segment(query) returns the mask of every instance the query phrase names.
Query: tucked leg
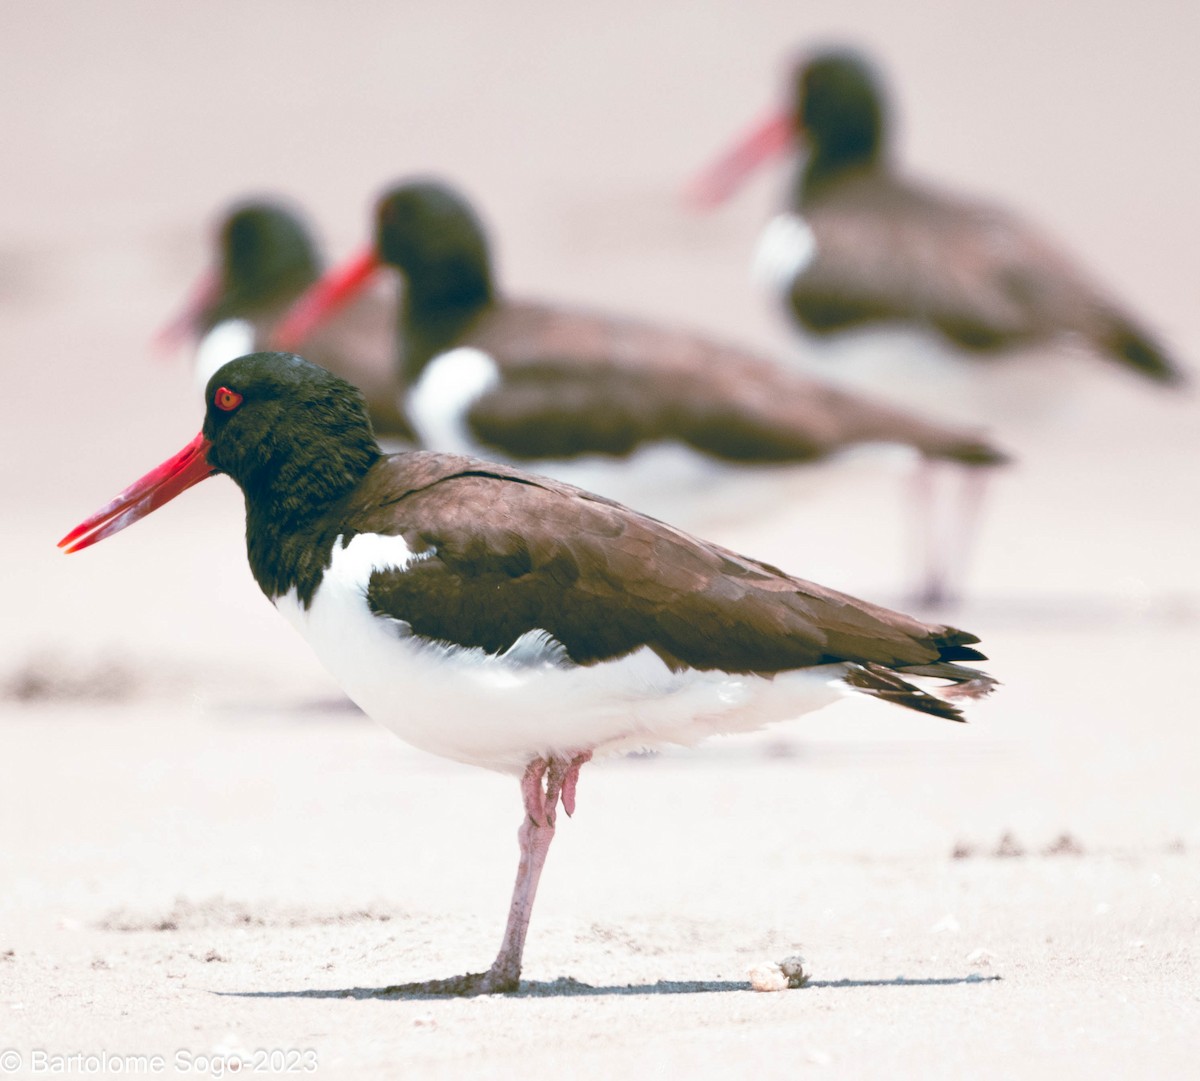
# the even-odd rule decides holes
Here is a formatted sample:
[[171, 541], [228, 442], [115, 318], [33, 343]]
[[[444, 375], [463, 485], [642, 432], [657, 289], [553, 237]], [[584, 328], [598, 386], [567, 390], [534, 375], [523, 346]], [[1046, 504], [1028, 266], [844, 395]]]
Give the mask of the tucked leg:
[[591, 757], [591, 751], [569, 758], [552, 758], [546, 768], [545, 793], [548, 820], [553, 826], [556, 815], [556, 806], [560, 802], [569, 817], [574, 814], [577, 783], [580, 769]]

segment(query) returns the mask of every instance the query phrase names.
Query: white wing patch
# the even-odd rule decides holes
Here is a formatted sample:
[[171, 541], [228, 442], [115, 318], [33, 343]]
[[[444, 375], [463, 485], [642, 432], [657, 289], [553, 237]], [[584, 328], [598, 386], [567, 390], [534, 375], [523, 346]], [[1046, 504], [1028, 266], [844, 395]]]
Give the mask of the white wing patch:
[[426, 449], [455, 453], [474, 454], [480, 452], [466, 424], [466, 416], [473, 403], [499, 383], [499, 370], [494, 360], [481, 350], [470, 347], [460, 347], [438, 355], [427, 364], [410, 393], [407, 402], [409, 415], [419, 440]]
[[201, 395], [205, 393], [209, 381], [214, 373], [227, 362], [255, 351], [256, 347], [256, 337], [253, 325], [245, 320], [231, 319], [215, 325], [199, 342], [194, 355], [193, 368], [194, 379]]
[[817, 244], [813, 231], [802, 216], [791, 213], [776, 215], [764, 229], [757, 244], [752, 265], [752, 276], [757, 283], [781, 295], [788, 294], [796, 277], [804, 271], [817, 256]]
[[413, 745], [440, 756], [501, 771], [520, 773], [533, 757], [593, 750], [602, 753], [672, 743], [690, 745], [711, 734], [752, 730], [770, 722], [795, 717], [832, 702], [846, 690], [839, 664], [763, 677], [691, 670], [672, 671], [647, 647], [613, 661], [584, 666], [572, 664], [561, 644], [544, 630], [530, 630], [501, 655], [414, 636], [409, 622], [372, 614], [366, 599], [371, 573], [390, 568], [401, 570], [433, 553], [414, 554], [401, 538], [359, 533], [347, 544], [335, 542], [330, 565], [307, 610], [298, 603], [294, 590], [274, 601], [277, 608], [305, 637], [330, 672], [366, 713]]

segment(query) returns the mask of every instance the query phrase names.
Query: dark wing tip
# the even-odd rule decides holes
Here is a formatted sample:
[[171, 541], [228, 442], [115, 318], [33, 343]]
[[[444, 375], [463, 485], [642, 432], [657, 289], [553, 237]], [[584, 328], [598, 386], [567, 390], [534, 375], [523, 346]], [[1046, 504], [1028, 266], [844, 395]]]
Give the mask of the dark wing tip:
[[896, 672], [871, 662], [849, 665], [844, 679], [848, 685], [869, 695], [913, 710], [953, 721], [965, 723], [966, 719], [958, 706], [905, 681]]
[[953, 645], [939, 648], [939, 661], [978, 661], [987, 659], [986, 654], [966, 646]]
[[976, 439], [967, 439], [948, 448], [943, 457], [971, 467], [993, 467], [1011, 464], [1013, 459], [1010, 454], [982, 440]]
[[1105, 346], [1115, 357], [1141, 374], [1164, 385], [1181, 386], [1188, 382], [1184, 372], [1166, 353], [1162, 348], [1147, 335], [1129, 323], [1119, 323]]

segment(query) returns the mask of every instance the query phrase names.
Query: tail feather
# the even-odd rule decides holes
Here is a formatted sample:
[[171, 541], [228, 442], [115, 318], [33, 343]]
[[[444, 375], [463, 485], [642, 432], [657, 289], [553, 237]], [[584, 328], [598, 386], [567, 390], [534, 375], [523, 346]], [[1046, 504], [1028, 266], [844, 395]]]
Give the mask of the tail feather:
[[941, 646], [939, 653], [939, 660], [950, 662], [967, 660], [974, 661], [987, 659], [986, 655], [969, 646], [956, 644]]
[[1183, 371], [1170, 357], [1162, 347], [1138, 327], [1124, 319], [1117, 319], [1101, 346], [1117, 360], [1153, 380], [1169, 385], [1180, 385], [1187, 381]]
[[872, 662], [848, 665], [845, 682], [859, 691], [910, 709], [957, 722], [965, 722], [961, 708], [950, 699], [966, 698], [975, 699], [984, 697], [996, 686], [997, 681], [983, 672], [947, 661], [940, 661], [925, 665], [905, 666], [902, 670], [905, 676], [917, 676], [947, 680], [951, 684], [935, 694], [909, 683], [900, 673]]
[[933, 632], [933, 644], [938, 648], [938, 661], [987, 660], [986, 655], [972, 647], [981, 641], [977, 635], [946, 625], [931, 628]]
[[872, 662], [849, 665], [844, 679], [848, 685], [874, 697], [921, 712], [955, 721], [965, 721], [961, 709], [952, 703], [948, 702], [905, 681], [895, 672]]
[[999, 683], [995, 678], [977, 669], [944, 661], [918, 666], [905, 666], [903, 671], [906, 676], [919, 676], [947, 680], [950, 685], [939, 689], [939, 694], [943, 697], [951, 699], [977, 699], [985, 697], [992, 692]]
[[1010, 454], [981, 438], [967, 436], [956, 440], [951, 440], [932, 448], [924, 448], [931, 457], [939, 457], [973, 467], [991, 467], [1009, 464], [1013, 461]]

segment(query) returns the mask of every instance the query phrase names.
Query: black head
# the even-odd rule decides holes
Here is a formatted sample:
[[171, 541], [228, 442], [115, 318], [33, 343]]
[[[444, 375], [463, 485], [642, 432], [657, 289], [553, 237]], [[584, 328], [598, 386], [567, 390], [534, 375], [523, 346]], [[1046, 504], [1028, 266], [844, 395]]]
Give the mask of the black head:
[[886, 119], [882, 92], [874, 70], [863, 57], [850, 50], [839, 49], [822, 52], [806, 60], [797, 70], [795, 76], [795, 100], [796, 122], [811, 150], [811, 160], [818, 163], [818, 173], [831, 171], [873, 163], [882, 153]]
[[232, 477], [245, 492], [248, 510], [268, 510], [282, 524], [312, 512], [317, 512], [352, 488], [381, 454], [373, 434], [361, 393], [351, 384], [291, 353], [254, 353], [227, 362], [213, 375], [206, 389], [207, 406], [202, 435], [211, 444], [206, 457], [211, 467]]
[[308, 226], [297, 212], [276, 201], [254, 200], [236, 205], [223, 220], [219, 233], [221, 296], [209, 319], [213, 324], [225, 318], [253, 313], [258, 307], [289, 302], [319, 277], [322, 261]]
[[378, 201], [376, 213], [375, 243], [379, 259], [404, 273], [407, 287], [417, 303], [459, 306], [483, 304], [493, 298], [490, 259], [484, 227], [468, 203], [452, 189], [436, 182], [414, 181], [392, 188]]
[[246, 498], [248, 553], [256, 578], [270, 593], [299, 562], [311, 561], [306, 544], [313, 525], [351, 491], [380, 456], [360, 393], [350, 384], [290, 353], [256, 353], [233, 360], [217, 370], [206, 390], [207, 409], [202, 431], [182, 450], [138, 480], [63, 537], [58, 546], [69, 552], [82, 550], [126, 528], [210, 476], [224, 471], [240, 485]]

